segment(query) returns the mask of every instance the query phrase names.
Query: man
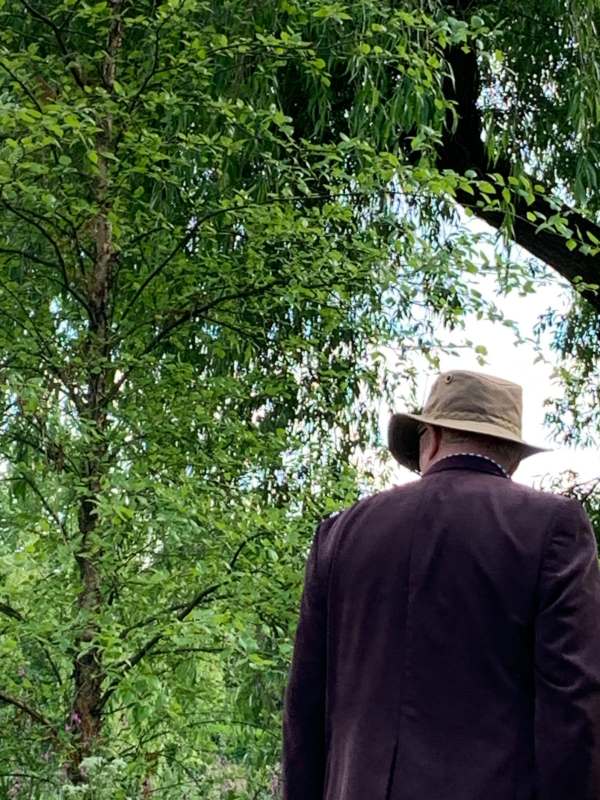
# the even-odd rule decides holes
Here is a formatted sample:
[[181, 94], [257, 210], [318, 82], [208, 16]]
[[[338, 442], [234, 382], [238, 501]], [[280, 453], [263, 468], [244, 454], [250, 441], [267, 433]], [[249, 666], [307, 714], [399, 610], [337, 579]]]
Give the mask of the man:
[[282, 762], [285, 800], [600, 800], [600, 575], [596, 542], [589, 521], [578, 501], [537, 491], [512, 481], [511, 476], [521, 459], [542, 451], [521, 439], [522, 387], [496, 377], [465, 371], [452, 371], [438, 376], [422, 414], [394, 414], [389, 426], [389, 446], [397, 461], [422, 474], [421, 479], [368, 497], [319, 525], [308, 557], [294, 651], [284, 702]]

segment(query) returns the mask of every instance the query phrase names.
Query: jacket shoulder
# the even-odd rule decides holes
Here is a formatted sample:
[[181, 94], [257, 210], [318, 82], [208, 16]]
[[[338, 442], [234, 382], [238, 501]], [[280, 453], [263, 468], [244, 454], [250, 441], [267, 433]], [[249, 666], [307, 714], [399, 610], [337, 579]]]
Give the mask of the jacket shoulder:
[[512, 480], [510, 483], [514, 491], [538, 501], [539, 503], [553, 509], [557, 513], [566, 514], [583, 512], [583, 505], [579, 500], [571, 496], [560, 493], [540, 490]]
[[[347, 524], [366, 514], [391, 504], [406, 502], [419, 498], [427, 489], [427, 482], [421, 478], [376, 492], [360, 499], [350, 506], [335, 511], [322, 519], [320, 525], [322, 538], [326, 537], [329, 531], [333, 532], [347, 526]], [[514, 499], [519, 498], [531, 508], [543, 509], [553, 517], [571, 518], [585, 516], [585, 511], [580, 501], [567, 495], [540, 490], [512, 480], [508, 481], [497, 481], [496, 487], [505, 491]]]
[[[320, 525], [322, 537], [326, 536], [328, 531], [343, 527], [349, 522], [366, 513], [391, 503], [406, 501], [419, 496], [427, 490], [427, 483], [422, 479], [417, 479], [412, 481], [375, 492], [358, 500], [353, 504], [333, 512], [321, 520]], [[497, 482], [497, 488], [502, 488], [514, 498], [519, 496], [530, 504], [547, 510], [562, 517], [579, 516], [586, 513], [580, 501], [574, 498], [563, 494], [540, 490], [512, 480]]]
[[327, 535], [327, 531], [342, 527], [347, 523], [359, 516], [397, 498], [411, 496], [421, 488], [421, 481], [417, 480], [375, 492], [357, 500], [354, 504], [333, 512], [322, 519], [320, 523], [321, 535]]

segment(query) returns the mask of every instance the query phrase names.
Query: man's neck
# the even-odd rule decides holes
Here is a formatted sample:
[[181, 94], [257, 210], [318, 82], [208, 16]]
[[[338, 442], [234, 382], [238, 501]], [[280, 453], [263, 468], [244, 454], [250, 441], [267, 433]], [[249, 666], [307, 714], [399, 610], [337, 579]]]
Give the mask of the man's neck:
[[500, 463], [492, 456], [484, 452], [479, 452], [469, 449], [467, 444], [464, 448], [459, 447], [446, 449], [439, 454], [429, 463], [428, 468], [441, 461], [454, 456], [471, 456], [484, 459], [491, 462], [502, 470], [503, 473], [509, 478], [510, 474], [506, 467]]

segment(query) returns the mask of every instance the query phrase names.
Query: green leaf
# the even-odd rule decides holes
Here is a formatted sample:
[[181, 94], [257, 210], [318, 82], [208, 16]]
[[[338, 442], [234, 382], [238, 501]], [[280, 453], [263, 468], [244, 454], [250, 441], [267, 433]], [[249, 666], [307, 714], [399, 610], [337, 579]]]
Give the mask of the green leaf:
[[481, 192], [488, 194], [493, 194], [496, 192], [496, 188], [488, 181], [477, 181], [477, 185]]

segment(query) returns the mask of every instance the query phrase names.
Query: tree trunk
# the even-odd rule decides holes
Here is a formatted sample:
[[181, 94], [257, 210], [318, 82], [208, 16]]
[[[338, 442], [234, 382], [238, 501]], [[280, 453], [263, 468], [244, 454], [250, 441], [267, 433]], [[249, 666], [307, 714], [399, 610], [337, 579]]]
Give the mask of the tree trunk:
[[[83, 348], [83, 360], [87, 373], [81, 419], [94, 433], [94, 443], [81, 468], [86, 490], [80, 501], [78, 520], [80, 544], [76, 557], [82, 584], [78, 604], [85, 621], [76, 639], [76, 655], [73, 668], [74, 694], [68, 728], [73, 731], [75, 745], [69, 767], [72, 782], [84, 782], [85, 778], [80, 769], [82, 760], [94, 753], [102, 732], [102, 684], [105, 676], [101, 650], [93, 643], [100, 629], [100, 616], [106, 601], [103, 596], [101, 565], [104, 552], [97, 533], [100, 522], [97, 505], [107, 467], [109, 427], [107, 410], [110, 384], [114, 378], [110, 337], [110, 310], [112, 301], [113, 273], [116, 257], [110, 220], [109, 173], [106, 154], [113, 147], [112, 118], [108, 116], [99, 121], [100, 132], [96, 141], [98, 172], [95, 191], [98, 210], [94, 223], [95, 257], [85, 290], [89, 313], [88, 335]], [[113, 13], [102, 77], [104, 88], [111, 92], [114, 88], [116, 55], [121, 43], [122, 28], [120, 14], [122, 0], [112, 0], [110, 5]]]

